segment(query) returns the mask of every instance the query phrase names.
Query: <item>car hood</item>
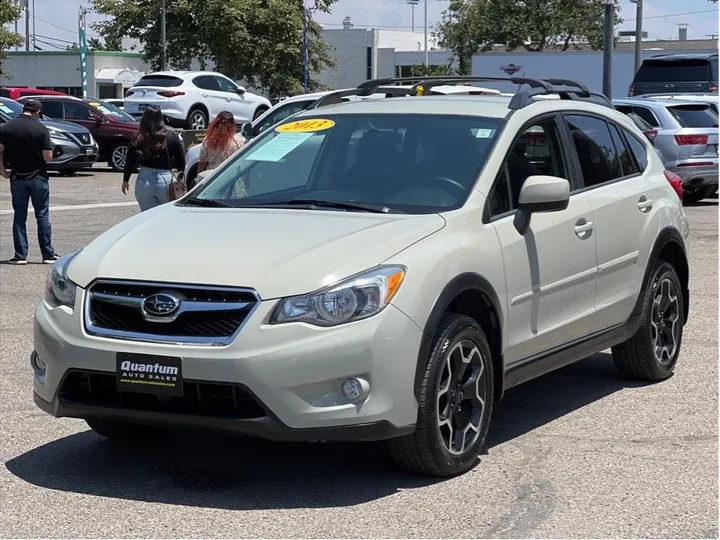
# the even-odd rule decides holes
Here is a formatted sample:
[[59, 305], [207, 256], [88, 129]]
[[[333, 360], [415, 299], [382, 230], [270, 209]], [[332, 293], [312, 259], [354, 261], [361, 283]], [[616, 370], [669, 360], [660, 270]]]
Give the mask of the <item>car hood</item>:
[[49, 128], [53, 128], [63, 132], [80, 134], [83, 133], [89, 133], [88, 129], [80, 125], [62, 121], [56, 120], [44, 120], [44, 119], [40, 121], [44, 125]]
[[234, 209], [183, 207], [167, 204], [135, 216], [110, 229], [92, 242], [73, 260], [68, 269], [68, 277], [83, 289], [96, 278], [105, 278], [228, 286], [254, 288], [263, 300], [308, 293], [375, 266], [420, 240], [442, 229], [446, 222], [439, 214], [408, 215], [289, 209]]

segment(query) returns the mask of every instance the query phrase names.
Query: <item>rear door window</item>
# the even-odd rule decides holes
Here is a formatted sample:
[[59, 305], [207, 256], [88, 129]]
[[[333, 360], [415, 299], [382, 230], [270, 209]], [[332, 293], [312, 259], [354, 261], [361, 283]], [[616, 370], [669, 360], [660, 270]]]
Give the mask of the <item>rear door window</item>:
[[566, 117], [567, 122], [572, 134], [573, 141], [580, 163], [586, 188], [603, 184], [623, 177], [622, 167], [608, 125], [605, 121], [598, 118], [579, 115], [571, 115]]
[[701, 105], [681, 105], [667, 107], [670, 112], [677, 120], [682, 127], [691, 128], [718, 128], [718, 115], [706, 104]]
[[677, 82], [692, 82], [707, 81], [712, 80], [710, 62], [708, 59], [693, 59], [691, 60], [675, 60], [671, 61], [663, 60], [647, 60], [643, 62], [635, 77], [635, 82], [652, 83]]
[[201, 89], [213, 91], [222, 91], [218, 82], [215, 77], [206, 75], [204, 76], [199, 76], [193, 79], [193, 84], [197, 87]]
[[43, 100], [43, 114], [50, 118], [59, 119], [63, 119], [63, 104], [59, 101]]
[[619, 163], [623, 177], [637, 176], [640, 172], [640, 171], [630, 149], [619, 132], [618, 127], [612, 124], [609, 124], [611, 135], [616, 151], [616, 158]]
[[173, 87], [180, 86], [184, 81], [178, 77], [162, 75], [149, 75], [141, 78], [134, 86], [145, 86], [168, 87]]

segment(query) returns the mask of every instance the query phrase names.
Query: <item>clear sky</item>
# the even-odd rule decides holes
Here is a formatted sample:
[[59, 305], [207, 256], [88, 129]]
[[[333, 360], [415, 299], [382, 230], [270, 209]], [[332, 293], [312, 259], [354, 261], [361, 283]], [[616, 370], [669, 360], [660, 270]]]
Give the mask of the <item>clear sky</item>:
[[[649, 34], [650, 39], [677, 38], [679, 23], [688, 24], [688, 39], [703, 39], [708, 34], [718, 34], [718, 6], [705, 0], [646, 0], [644, 7], [644, 28]], [[315, 19], [329, 28], [341, 28], [343, 17], [350, 16], [357, 27], [368, 26], [381, 28], [410, 30], [412, 18], [411, 7], [403, 0], [339, 0], [333, 8], [332, 14], [318, 14]], [[39, 46], [50, 51], [54, 48], [50, 44], [64, 49], [65, 45], [77, 40], [77, 14], [81, 0], [29, 0], [35, 7], [35, 29]], [[431, 28], [439, 20], [441, 12], [448, 6], [447, 0], [428, 0], [428, 20]], [[622, 0], [622, 16], [626, 21], [619, 29], [634, 29], [635, 5], [626, 0]], [[415, 9], [416, 30], [423, 30], [423, 0]], [[97, 16], [89, 15], [88, 22], [98, 20]], [[24, 21], [20, 20], [20, 33], [24, 32]], [[90, 3], [86, 0], [82, 4]]]

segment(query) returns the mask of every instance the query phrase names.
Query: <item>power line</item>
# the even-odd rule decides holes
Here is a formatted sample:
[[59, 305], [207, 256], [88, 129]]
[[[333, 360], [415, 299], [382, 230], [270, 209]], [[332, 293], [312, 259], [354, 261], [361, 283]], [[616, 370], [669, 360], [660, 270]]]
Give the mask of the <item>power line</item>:
[[43, 35], [37, 34], [34, 36], [47, 40], [55, 41], [67, 44], [73, 44], [77, 42], [75, 41], [70, 41]]
[[36, 19], [57, 29], [70, 33], [74, 35], [77, 33], [77, 30], [71, 30], [67, 28], [60, 26], [36, 16]]

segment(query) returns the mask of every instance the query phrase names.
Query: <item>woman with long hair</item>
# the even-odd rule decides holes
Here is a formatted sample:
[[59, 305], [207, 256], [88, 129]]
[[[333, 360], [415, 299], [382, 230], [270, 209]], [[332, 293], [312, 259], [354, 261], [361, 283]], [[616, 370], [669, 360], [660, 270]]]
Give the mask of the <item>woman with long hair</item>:
[[201, 144], [198, 167], [198, 174], [209, 169], [214, 169], [244, 146], [244, 139], [236, 132], [236, 125], [233, 114], [227, 111], [223, 111], [216, 116], [209, 125], [205, 138]]
[[129, 147], [124, 170], [122, 188], [123, 194], [127, 194], [129, 187], [129, 178], [139, 165], [140, 169], [135, 184], [135, 196], [142, 212], [162, 204], [168, 202], [168, 191], [172, 181], [172, 170], [176, 170], [181, 178], [185, 167], [185, 158], [183, 145], [177, 133], [166, 127], [160, 109], [156, 108], [148, 108], [141, 117], [139, 132]]

